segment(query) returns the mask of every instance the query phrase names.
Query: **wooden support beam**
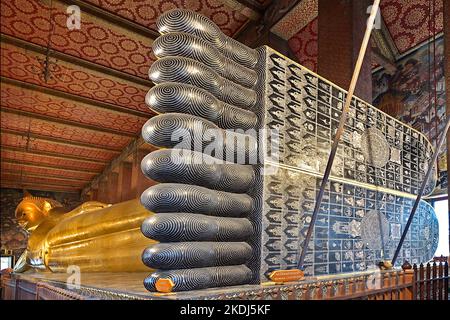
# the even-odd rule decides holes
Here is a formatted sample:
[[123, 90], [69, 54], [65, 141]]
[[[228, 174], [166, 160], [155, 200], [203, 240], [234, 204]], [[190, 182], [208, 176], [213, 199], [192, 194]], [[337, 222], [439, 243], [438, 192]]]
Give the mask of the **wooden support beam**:
[[372, 48], [372, 56], [373, 60], [385, 69], [386, 73], [393, 75], [397, 72], [397, 67], [394, 62], [391, 61], [382, 54], [378, 48]]
[[68, 187], [57, 185], [42, 184], [24, 183], [16, 183], [6, 182], [2, 181], [0, 185], [1, 188], [6, 188], [21, 189], [25, 188], [29, 190], [47, 191], [60, 192], [76, 193], [79, 194], [80, 192], [80, 188], [78, 187]]
[[21, 161], [17, 161], [5, 160], [1, 159], [1, 163], [3, 164], [3, 163], [19, 165], [37, 168], [46, 168], [60, 170], [70, 172], [81, 173], [79, 172], [93, 174], [95, 175], [99, 173], [98, 171], [95, 171], [87, 169], [78, 169], [63, 167], [60, 166], [56, 167], [51, 165], [43, 164], [37, 164], [33, 162]]
[[109, 172], [113, 171], [117, 171], [117, 169], [122, 162], [127, 162], [132, 161], [131, 157], [136, 151], [141, 149], [146, 150], [147, 154], [152, 151], [152, 147], [149, 147], [142, 138], [143, 137], [139, 137], [135, 139], [125, 148], [123, 150], [103, 171], [99, 176], [95, 177], [91, 183], [83, 189], [82, 194], [87, 193], [90, 189], [98, 187], [99, 182], [103, 177], [107, 176]]
[[[153, 84], [150, 80], [143, 78], [117, 70], [98, 64], [82, 59], [78, 57], [67, 54], [57, 51], [51, 50], [51, 56], [58, 60], [64, 61], [73, 64], [81, 66], [104, 74], [115, 77], [141, 85], [149, 87], [149, 88], [153, 86]], [[18, 38], [3, 34], [0, 34], [0, 42], [10, 44], [24, 49], [28, 51], [31, 51], [45, 55], [47, 49], [46, 47], [31, 43]]]
[[96, 131], [98, 133], [106, 133], [115, 135], [131, 137], [135, 137], [136, 134], [129, 132], [124, 132], [119, 130], [87, 124], [83, 124], [79, 122], [64, 119], [35, 113], [1, 106], [0, 111], [26, 117], [29, 117], [41, 120], [54, 122], [60, 124], [72, 126], [75, 126], [79, 128], [92, 131]]
[[86, 184], [91, 180], [80, 178], [65, 178], [60, 176], [52, 175], [42, 175], [38, 174], [28, 173], [17, 171], [3, 171], [2, 174], [12, 175], [22, 177], [42, 178], [43, 179], [49, 178], [49, 179], [65, 181], [74, 181], [83, 182]]
[[[444, 67], [445, 77], [446, 99], [446, 117], [450, 119], [450, 0], [444, 0], [444, 9], [443, 7], [444, 14], [443, 23], [444, 29], [443, 33], [444, 41]], [[447, 175], [449, 175], [450, 149], [450, 134], [447, 134]], [[450, 198], [450, 183], [448, 183], [448, 189], [447, 194]], [[450, 200], [448, 210], [450, 213]], [[448, 228], [450, 231], [450, 222]]]
[[33, 155], [39, 155], [49, 157], [56, 159], [69, 160], [73, 160], [88, 163], [102, 164], [105, 165], [109, 163], [107, 161], [97, 160], [90, 158], [83, 157], [79, 156], [65, 155], [59, 153], [47, 152], [30, 149], [23, 148], [21, 147], [1, 146], [1, 149], [4, 150], [18, 152]]
[[45, 141], [46, 142], [58, 144], [68, 146], [72, 146], [84, 148], [98, 151], [102, 151], [109, 152], [115, 154], [120, 154], [120, 151], [115, 148], [104, 146], [99, 146], [87, 143], [80, 142], [63, 139], [62, 138], [50, 137], [38, 134], [28, 134], [27, 132], [15, 130], [5, 129], [0, 129], [0, 134], [8, 134], [20, 136], [24, 137], [24, 136], [28, 137], [28, 136], [32, 139]]
[[257, 21], [259, 20], [262, 14], [263, 9], [261, 5], [251, 0], [220, 0], [223, 4], [232, 10], [236, 11], [250, 19], [250, 20]]
[[89, 105], [90, 107], [102, 110], [107, 110], [119, 114], [124, 114], [147, 118], [151, 117], [153, 113], [145, 112], [113, 104], [104, 102], [97, 100], [66, 92], [35, 84], [2, 76], [0, 76], [0, 81], [7, 84], [33, 91], [40, 93], [46, 94], [57, 97]]
[[[68, 184], [56, 182], [55, 183], [51, 182], [45, 182], [44, 185], [50, 186], [61, 187], [74, 188], [79, 190], [80, 189], [84, 186], [79, 184]], [[40, 185], [40, 183], [32, 182], [28, 181], [24, 181], [20, 179], [10, 179], [2, 177], [2, 183], [10, 184], [14, 184], [15, 183], [19, 185], [24, 184], [31, 184]]]
[[250, 47], [255, 48], [265, 44], [263, 39], [267, 39], [269, 33], [271, 28], [291, 10], [294, 6], [298, 4], [301, 0], [277, 0], [271, 2], [266, 8], [262, 17], [259, 21], [251, 21], [242, 29], [235, 35], [235, 39], [244, 44]]

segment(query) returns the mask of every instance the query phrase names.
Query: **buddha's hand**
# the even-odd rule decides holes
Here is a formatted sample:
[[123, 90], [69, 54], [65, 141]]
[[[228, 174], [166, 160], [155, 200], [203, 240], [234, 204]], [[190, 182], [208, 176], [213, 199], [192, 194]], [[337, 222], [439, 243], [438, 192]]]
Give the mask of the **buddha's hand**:
[[142, 136], [147, 143], [163, 148], [148, 155], [142, 160], [142, 170], [146, 176], [161, 183], [148, 189], [141, 195], [141, 202], [149, 210], [156, 213], [142, 224], [143, 235], [161, 242], [146, 249], [143, 254], [143, 262], [148, 266], [157, 270], [143, 282], [149, 291], [159, 291], [158, 282], [171, 285], [167, 291], [180, 291], [250, 283], [254, 275], [247, 265], [257, 257], [251, 242], [258, 227], [252, 216], [257, 207], [253, 191], [258, 180], [256, 167], [257, 161], [257, 139], [256, 130], [259, 120], [254, 112], [257, 96], [254, 89], [258, 77], [254, 69], [258, 61], [257, 52], [224, 35], [217, 26], [205, 17], [187, 10], [176, 9], [165, 13], [158, 19], [157, 24], [161, 36], [153, 42], [153, 50], [158, 59], [149, 69], [149, 77], [156, 84], [146, 95], [146, 102], [150, 108], [160, 114], [150, 119], [142, 128]]

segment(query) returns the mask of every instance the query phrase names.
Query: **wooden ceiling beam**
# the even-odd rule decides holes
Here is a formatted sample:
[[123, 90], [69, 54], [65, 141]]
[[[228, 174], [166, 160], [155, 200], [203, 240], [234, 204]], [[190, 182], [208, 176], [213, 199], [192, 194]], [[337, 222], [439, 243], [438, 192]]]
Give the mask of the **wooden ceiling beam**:
[[38, 134], [30, 133], [23, 131], [14, 130], [8, 129], [4, 129], [0, 129], [0, 133], [10, 134], [20, 136], [29, 136], [30, 138], [47, 142], [54, 143], [62, 145], [69, 146], [84, 148], [97, 151], [103, 151], [112, 153], [116, 154], [120, 154], [120, 150], [114, 148], [103, 146], [94, 145], [92, 144], [79, 142], [60, 138], [52, 137], [47, 136]]
[[258, 21], [262, 15], [263, 11], [263, 6], [260, 4], [252, 0], [220, 0], [221, 4], [222, 3], [229, 8], [240, 13], [245, 16], [251, 20], [256, 21]]
[[65, 155], [58, 153], [47, 152], [35, 150], [34, 149], [30, 150], [27, 150], [26, 148], [7, 146], [1, 146], [1, 150], [4, 150], [25, 153], [35, 155], [39, 155], [49, 157], [56, 159], [69, 160], [73, 160], [82, 162], [87, 163], [103, 164], [105, 165], [109, 163], [109, 162], [101, 160], [96, 160], [96, 159], [78, 156]]
[[2, 76], [0, 76], [0, 81], [4, 83], [34, 91], [69, 100], [86, 104], [94, 108], [103, 110], [104, 109], [117, 113], [131, 115], [149, 119], [153, 114], [113, 104], [107, 103], [97, 100], [70, 93], [31, 83]]
[[49, 116], [44, 115], [26, 111], [15, 109], [8, 107], [1, 106], [0, 111], [5, 112], [11, 113], [16, 115], [29, 117], [46, 121], [54, 122], [60, 124], [74, 126], [80, 128], [98, 132], [99, 133], [106, 133], [121, 136], [131, 137], [135, 137], [137, 133], [135, 134], [128, 132], [123, 132], [119, 130], [108, 128], [100, 127], [93, 125], [87, 124], [83, 124], [75, 121], [62, 119], [60, 118]]
[[33, 162], [26, 161], [8, 160], [1, 158], [1, 163], [9, 164], [13, 164], [17, 165], [30, 167], [37, 168], [42, 168], [58, 170], [69, 172], [78, 173], [84, 173], [96, 175], [100, 173], [101, 172], [93, 170], [78, 168], [71, 168], [59, 166], [54, 166], [46, 164], [37, 164]]
[[272, 0], [264, 10], [264, 14], [259, 21], [251, 21], [233, 37], [240, 42], [250, 47], [255, 48], [264, 44], [263, 41], [267, 38], [271, 28], [279, 21], [293, 8], [302, 0]]
[[[51, 53], [51, 57], [72, 64], [81, 66], [88, 69], [102, 73], [106, 75], [115, 77], [144, 86], [151, 87], [154, 85], [149, 79], [145, 79], [131, 74], [88, 61], [78, 57], [63, 53], [58, 51], [52, 50]], [[15, 37], [3, 34], [0, 34], [0, 41], [3, 43], [9, 44], [26, 50], [45, 55], [47, 48], [36, 44], [31, 43]]]
[[156, 39], [160, 35], [157, 31], [137, 23], [133, 21], [106, 10], [102, 8], [80, 0], [58, 0], [59, 2], [64, 3], [68, 6], [73, 5], [77, 5], [81, 10], [81, 12], [84, 12], [112, 23], [112, 24], [120, 26], [125, 28], [134, 33], [145, 36], [152, 40]]
[[90, 182], [90, 180], [89, 179], [75, 178], [64, 178], [60, 176], [52, 175], [42, 175], [38, 174], [28, 173], [17, 171], [6, 171], [8, 172], [3, 171], [1, 174], [2, 176], [5, 175], [23, 176], [24, 177], [38, 178], [47, 179], [45, 178], [51, 179], [65, 181], [74, 181], [86, 183]]
[[61, 192], [68, 193], [75, 193], [79, 194], [81, 189], [81, 188], [77, 187], [73, 187], [67, 186], [69, 187], [58, 185], [39, 184], [31, 183], [22, 183], [6, 182], [2, 181], [0, 185], [2, 189], [3, 188], [22, 189], [26, 188], [30, 190], [43, 191]]

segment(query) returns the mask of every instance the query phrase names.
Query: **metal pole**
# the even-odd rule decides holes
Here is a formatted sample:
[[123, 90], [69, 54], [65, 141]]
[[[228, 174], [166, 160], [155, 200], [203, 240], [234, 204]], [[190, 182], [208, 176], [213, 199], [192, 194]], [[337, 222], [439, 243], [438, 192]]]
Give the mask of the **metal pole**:
[[436, 163], [439, 152], [444, 142], [445, 142], [447, 133], [450, 126], [450, 117], [448, 117], [446, 121], [446, 125], [444, 129], [443, 133], [436, 148], [435, 152], [431, 161], [424, 179], [422, 182], [421, 187], [418, 194], [406, 225], [398, 245], [391, 263], [394, 266], [402, 246], [405, 239], [411, 223], [412, 223], [413, 218], [422, 198], [423, 192], [429, 179], [435, 163]]
[[353, 74], [340, 121], [333, 143], [332, 147], [320, 188], [311, 220], [303, 246], [297, 268], [302, 269], [308, 247], [312, 234], [317, 216], [322, 200], [325, 188], [329, 178], [334, 160], [340, 140], [344, 130], [344, 124], [345, 126], [347, 116], [354, 93], [361, 69], [374, 24], [379, 8], [380, 0], [374, 0], [370, 15], [368, 20], [366, 29], [356, 64], [355, 69]]

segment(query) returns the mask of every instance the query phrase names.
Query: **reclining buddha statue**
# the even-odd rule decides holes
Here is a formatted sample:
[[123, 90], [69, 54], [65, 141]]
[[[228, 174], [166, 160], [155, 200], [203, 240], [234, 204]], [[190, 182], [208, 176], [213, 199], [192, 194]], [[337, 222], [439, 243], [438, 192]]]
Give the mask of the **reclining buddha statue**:
[[[27, 264], [37, 268], [62, 271], [70, 264], [77, 264], [85, 271], [124, 271], [149, 270], [143, 285], [150, 291], [173, 292], [227, 286], [258, 284], [269, 281], [271, 272], [298, 269], [299, 257], [305, 252], [303, 271], [306, 276], [364, 271], [376, 266], [380, 260], [391, 260], [434, 152], [426, 136], [353, 96], [345, 128], [309, 244], [304, 243], [318, 192], [347, 95], [346, 91], [267, 46], [252, 49], [227, 36], [211, 21], [198, 13], [175, 8], [160, 15], [156, 25], [161, 35], [152, 44], [156, 60], [149, 69], [149, 77], [154, 84], [144, 100], [156, 114], [142, 128], [142, 139], [159, 149], [149, 154], [142, 160], [141, 169], [146, 176], [159, 183], [144, 191], [140, 199], [109, 206], [96, 202], [89, 202], [65, 214], [59, 204], [45, 199], [25, 198], [17, 210], [18, 219], [28, 230], [32, 230], [27, 251]], [[398, 259], [400, 265], [405, 260], [415, 263], [426, 262], [433, 256], [437, 246], [438, 225], [434, 210], [427, 202], [421, 201]], [[431, 194], [436, 182], [434, 174], [424, 194]]]
[[34, 197], [27, 192], [22, 201], [18, 204], [15, 213], [18, 224], [29, 233], [29, 237], [26, 250], [19, 259], [14, 269], [15, 272], [22, 272], [30, 268], [40, 271], [65, 272], [69, 266], [74, 265], [78, 266], [82, 272], [122, 272], [145, 271], [150, 270], [141, 261], [141, 253], [144, 247], [155, 242], [143, 236], [140, 230], [140, 226], [145, 218], [150, 217], [151, 213], [141, 206], [138, 200], [132, 200], [114, 205], [110, 205], [94, 201], [86, 202], [71, 211], [66, 211], [59, 202], [48, 198]]

